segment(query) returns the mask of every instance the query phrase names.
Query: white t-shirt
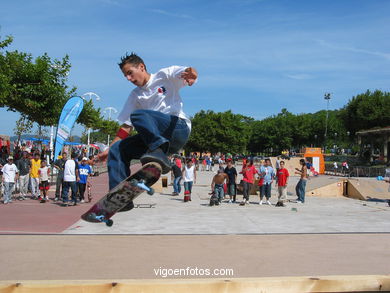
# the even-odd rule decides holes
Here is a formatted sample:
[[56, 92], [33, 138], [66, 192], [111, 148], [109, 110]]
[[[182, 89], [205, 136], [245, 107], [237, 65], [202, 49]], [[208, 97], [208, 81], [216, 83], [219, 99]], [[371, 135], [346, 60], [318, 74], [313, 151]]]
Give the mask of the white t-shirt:
[[67, 182], [75, 182], [76, 180], [76, 176], [75, 172], [76, 168], [76, 164], [74, 160], [72, 159], [68, 160], [67, 160], [64, 167], [64, 181]]
[[17, 174], [19, 171], [16, 165], [14, 164], [10, 164], [6, 163], [8, 164], [4, 165], [1, 171], [3, 172], [3, 176], [4, 182], [10, 183], [14, 183], [15, 181], [16, 172]]
[[179, 92], [179, 90], [187, 84], [185, 80], [180, 77], [181, 73], [188, 67], [178, 66], [172, 66], [170, 67], [161, 69], [157, 73], [151, 74], [149, 81], [142, 87], [136, 87], [130, 94], [121, 112], [118, 117], [118, 120], [130, 126], [132, 126], [130, 119], [130, 114], [139, 109], [151, 110], [158, 111], [162, 113], [177, 116], [184, 119], [191, 130], [191, 122], [183, 111], [183, 104]]
[[191, 166], [189, 169], [186, 165], [185, 167], [184, 176], [184, 182], [189, 182], [194, 181], [194, 172], [195, 166]]

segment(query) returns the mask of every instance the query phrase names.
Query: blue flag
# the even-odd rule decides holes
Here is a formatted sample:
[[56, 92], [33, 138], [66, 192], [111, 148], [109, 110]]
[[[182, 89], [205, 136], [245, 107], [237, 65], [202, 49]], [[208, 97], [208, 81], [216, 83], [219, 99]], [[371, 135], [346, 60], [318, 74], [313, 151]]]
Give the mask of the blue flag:
[[54, 156], [54, 160], [56, 160], [66, 140], [69, 138], [71, 130], [75, 123], [83, 108], [84, 100], [80, 97], [77, 96], [70, 98], [64, 106], [61, 113], [57, 129], [55, 141]]

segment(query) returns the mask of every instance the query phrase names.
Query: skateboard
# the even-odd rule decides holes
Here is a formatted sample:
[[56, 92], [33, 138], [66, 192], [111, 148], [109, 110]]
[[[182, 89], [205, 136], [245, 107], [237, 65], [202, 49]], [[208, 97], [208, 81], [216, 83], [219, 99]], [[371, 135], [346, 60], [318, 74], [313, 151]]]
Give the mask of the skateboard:
[[113, 226], [113, 221], [111, 218], [115, 213], [119, 211], [141, 194], [142, 192], [146, 191], [150, 195], [154, 195], [154, 190], [150, 186], [157, 182], [162, 172], [161, 167], [158, 163], [151, 162], [142, 166], [142, 168], [124, 180], [111, 190], [101, 199], [96, 203], [85, 213], [80, 217], [84, 220], [90, 222], [99, 223], [104, 222], [108, 226]]

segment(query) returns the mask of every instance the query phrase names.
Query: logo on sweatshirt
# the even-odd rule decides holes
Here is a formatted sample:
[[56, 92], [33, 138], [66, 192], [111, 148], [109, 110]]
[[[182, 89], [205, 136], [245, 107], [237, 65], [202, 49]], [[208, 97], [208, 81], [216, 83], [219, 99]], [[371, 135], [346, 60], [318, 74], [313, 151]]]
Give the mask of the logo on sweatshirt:
[[161, 87], [159, 88], [158, 89], [158, 93], [163, 94], [167, 91], [166, 90], [165, 87]]

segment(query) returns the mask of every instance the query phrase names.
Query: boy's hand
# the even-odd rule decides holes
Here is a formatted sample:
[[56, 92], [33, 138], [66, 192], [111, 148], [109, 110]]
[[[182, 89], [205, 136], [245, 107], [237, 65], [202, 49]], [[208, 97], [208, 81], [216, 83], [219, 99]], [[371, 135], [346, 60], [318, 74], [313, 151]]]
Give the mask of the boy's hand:
[[106, 150], [100, 153], [94, 157], [94, 161], [97, 162], [102, 162], [106, 161], [108, 157], [109, 149], [106, 149]]
[[181, 73], [181, 78], [182, 78], [186, 81], [189, 86], [192, 86], [195, 82], [197, 78], [198, 75], [196, 70], [192, 67], [187, 67], [184, 72]]

